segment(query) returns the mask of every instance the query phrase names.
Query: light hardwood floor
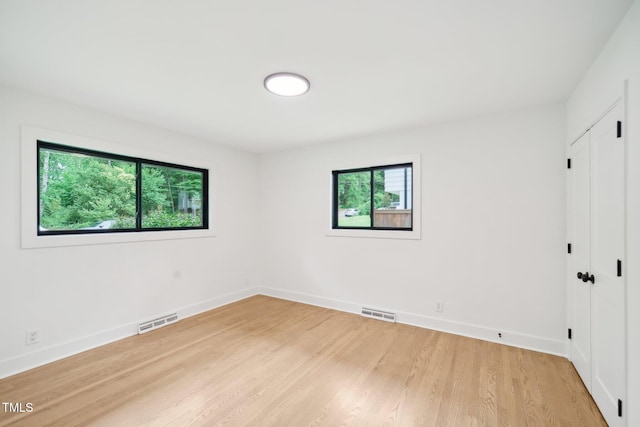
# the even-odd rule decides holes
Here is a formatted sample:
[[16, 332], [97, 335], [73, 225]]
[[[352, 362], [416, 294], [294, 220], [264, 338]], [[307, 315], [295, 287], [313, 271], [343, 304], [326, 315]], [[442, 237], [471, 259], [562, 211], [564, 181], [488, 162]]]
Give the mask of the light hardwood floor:
[[105, 426], [167, 425], [246, 426], [394, 426], [600, 426], [606, 424], [570, 363], [563, 358], [399, 324], [391, 324], [354, 315], [258, 295], [179, 322], [144, 335], [131, 337], [0, 381], [0, 401], [32, 403], [33, 413], [4, 413], [0, 406], [0, 426], [90, 425]]

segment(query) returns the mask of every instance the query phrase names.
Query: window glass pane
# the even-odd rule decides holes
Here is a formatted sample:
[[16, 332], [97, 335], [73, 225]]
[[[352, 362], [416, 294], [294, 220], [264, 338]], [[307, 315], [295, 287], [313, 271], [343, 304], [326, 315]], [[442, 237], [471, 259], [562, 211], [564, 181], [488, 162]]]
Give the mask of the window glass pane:
[[374, 170], [374, 212], [373, 217], [374, 227], [385, 228], [412, 228], [412, 167], [399, 167]]
[[166, 228], [203, 227], [203, 173], [201, 172], [162, 166], [142, 164], [142, 228]]
[[338, 174], [338, 227], [365, 227], [367, 228], [371, 226], [371, 171], [343, 173]]
[[46, 148], [39, 148], [39, 205], [40, 219], [39, 226], [41, 231], [74, 230], [91, 230], [124, 229], [135, 227], [136, 200], [135, 195], [136, 178], [135, 173], [135, 163], [96, 156], [63, 151]]

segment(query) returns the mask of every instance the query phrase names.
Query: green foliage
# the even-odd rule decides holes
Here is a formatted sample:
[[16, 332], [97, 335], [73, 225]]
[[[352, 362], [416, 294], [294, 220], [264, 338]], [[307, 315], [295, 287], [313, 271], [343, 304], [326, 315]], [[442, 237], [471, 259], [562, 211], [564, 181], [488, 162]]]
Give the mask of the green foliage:
[[143, 228], [160, 228], [197, 227], [202, 225], [202, 220], [200, 216], [195, 216], [190, 214], [176, 213], [177, 214], [155, 211], [143, 217]]
[[340, 209], [354, 208], [359, 210], [361, 215], [368, 216], [371, 214], [371, 175], [373, 172], [374, 198], [374, 208], [377, 209], [389, 207], [391, 203], [399, 201], [399, 195], [391, 193], [385, 192], [385, 174], [384, 170], [376, 170], [372, 172], [368, 171], [338, 174], [338, 201]]
[[374, 203], [375, 209], [386, 208], [390, 206], [392, 202], [397, 202], [400, 198], [398, 194], [396, 194], [385, 192], [385, 170], [375, 170], [374, 173]]
[[167, 197], [165, 177], [158, 168], [142, 167], [142, 195], [143, 215], [155, 209], [170, 208], [170, 202]]
[[[136, 213], [136, 164], [132, 162], [118, 161], [94, 156], [89, 156], [50, 149], [41, 149], [39, 154], [40, 170], [40, 198], [41, 226], [47, 229], [73, 230], [90, 227], [103, 221], [115, 220], [114, 228], [134, 228]], [[188, 227], [202, 225], [201, 199], [202, 195], [202, 173], [151, 165], [142, 165], [142, 204], [143, 226], [151, 228], [176, 227]]]
[[136, 226], [136, 221], [134, 217], [129, 217], [127, 218], [121, 218], [117, 219], [113, 227], [111, 228], [120, 229], [126, 229], [135, 228]]
[[369, 216], [360, 215], [360, 216], [347, 217], [343, 217], [339, 218], [339, 223], [337, 224], [341, 227], [371, 227], [371, 220]]
[[[78, 156], [66, 153], [52, 151], [49, 160], [46, 191], [41, 196], [42, 213], [41, 218], [41, 226], [50, 229], [77, 229], [87, 227], [97, 222], [122, 217], [135, 216], [135, 167], [130, 163], [91, 157]], [[41, 188], [43, 184], [41, 176]]]
[[338, 176], [338, 200], [340, 208], [355, 208], [360, 210], [360, 214], [365, 215], [370, 215], [370, 199], [371, 187], [370, 172], [355, 172], [353, 173], [343, 173]]
[[198, 203], [201, 199], [202, 185], [202, 177], [199, 173], [172, 168], [150, 165], [143, 165], [142, 170], [143, 177], [142, 181], [143, 215], [158, 211], [169, 211], [173, 213], [181, 212], [184, 213], [192, 212], [200, 208]]

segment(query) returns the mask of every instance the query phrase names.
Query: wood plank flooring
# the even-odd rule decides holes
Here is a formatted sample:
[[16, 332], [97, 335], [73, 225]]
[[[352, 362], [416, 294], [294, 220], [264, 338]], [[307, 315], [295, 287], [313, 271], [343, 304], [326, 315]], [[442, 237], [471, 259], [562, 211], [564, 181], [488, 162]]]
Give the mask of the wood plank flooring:
[[326, 309], [257, 295], [140, 336], [135, 336], [0, 380], [0, 401], [32, 403], [33, 413], [6, 413], [0, 405], [0, 426], [70, 426], [77, 425], [114, 426], [160, 425], [165, 426], [502, 426], [606, 426], [603, 419], [570, 363], [563, 358], [400, 324], [392, 324]]

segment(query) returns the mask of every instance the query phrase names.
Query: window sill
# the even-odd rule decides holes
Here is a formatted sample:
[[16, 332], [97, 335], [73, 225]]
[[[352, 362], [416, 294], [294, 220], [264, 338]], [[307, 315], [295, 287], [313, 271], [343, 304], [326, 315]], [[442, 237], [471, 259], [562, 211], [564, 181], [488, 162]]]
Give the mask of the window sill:
[[369, 230], [341, 229], [331, 229], [324, 235], [327, 237], [339, 237], [362, 238], [392, 239], [411, 240], [420, 240], [421, 238], [420, 231], [415, 229], [411, 231], [391, 230]]
[[107, 244], [133, 242], [165, 240], [215, 237], [215, 232], [211, 230], [173, 230], [169, 231], [161, 231], [132, 233], [132, 232], [119, 233], [64, 235], [57, 235], [39, 236], [35, 234], [28, 236], [23, 234], [22, 243], [22, 249], [36, 248], [75, 246], [102, 244]]

